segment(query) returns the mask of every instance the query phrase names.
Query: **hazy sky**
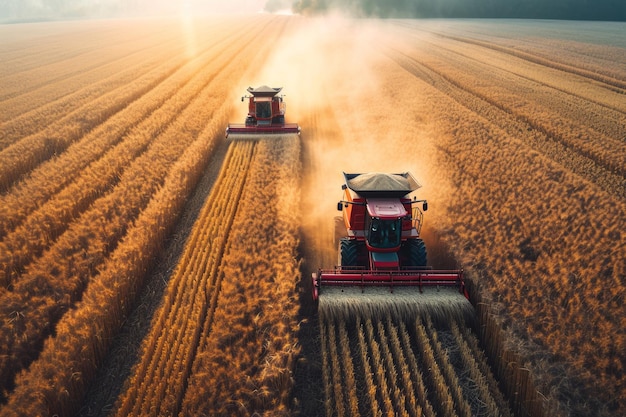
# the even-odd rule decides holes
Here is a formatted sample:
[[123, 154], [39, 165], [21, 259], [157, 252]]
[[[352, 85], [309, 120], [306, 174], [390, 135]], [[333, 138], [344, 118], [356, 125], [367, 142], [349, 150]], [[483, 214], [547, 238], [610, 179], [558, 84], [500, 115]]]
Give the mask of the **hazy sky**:
[[194, 14], [215, 13], [253, 13], [263, 9], [267, 0], [0, 0], [0, 21], [53, 19], [66, 18], [127, 16], [167, 14], [189, 12]]
[[[203, 12], [254, 12], [262, 10], [267, 0], [155, 0], [134, 0], [138, 3], [142, 3], [152, 7], [156, 6], [171, 10], [191, 9]], [[123, 3], [128, 2], [123, 0], [107, 0]], [[90, 0], [93, 1], [99, 1], [97, 0]], [[106, 0], [99, 0], [102, 1], [108, 1]]]

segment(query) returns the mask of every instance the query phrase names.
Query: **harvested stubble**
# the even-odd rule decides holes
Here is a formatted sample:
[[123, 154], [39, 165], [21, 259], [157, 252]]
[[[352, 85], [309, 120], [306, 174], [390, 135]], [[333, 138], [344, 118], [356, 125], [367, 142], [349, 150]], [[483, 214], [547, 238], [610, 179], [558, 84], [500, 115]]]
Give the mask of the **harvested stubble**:
[[451, 331], [459, 348], [460, 357], [462, 361], [462, 367], [468, 371], [464, 378], [475, 386], [479, 391], [479, 398], [483, 399], [471, 404], [476, 415], [500, 415], [503, 417], [508, 417], [512, 416], [508, 404], [499, 390], [497, 383], [487, 362], [484, 353], [478, 346], [478, 342], [476, 336], [469, 332], [467, 328], [457, 326], [454, 322], [451, 327]]
[[327, 347], [330, 353], [330, 362], [334, 371], [332, 374], [332, 384], [330, 385], [334, 390], [334, 397], [341, 399], [334, 403], [334, 407], [331, 406], [332, 402], [327, 402], [327, 414], [332, 414], [333, 407], [338, 417], [342, 417], [346, 415], [346, 412], [344, 406], [344, 398], [343, 385], [341, 382], [341, 374], [338, 370], [340, 369], [340, 364], [336, 339], [335, 325], [329, 322], [327, 336], [328, 342]]
[[343, 366], [346, 377], [345, 386], [346, 394], [348, 398], [349, 410], [350, 415], [358, 415], [358, 400], [356, 390], [355, 370], [351, 360], [351, 352], [349, 346], [349, 341], [347, 329], [345, 323], [338, 323], [339, 335], [339, 341], [341, 353], [341, 362]]
[[416, 319], [413, 327], [417, 349], [423, 367], [428, 370], [426, 382], [430, 384], [434, 397], [433, 403], [437, 405], [440, 413], [447, 416], [456, 416], [453, 397], [451, 391], [452, 386], [448, 385], [443, 373], [441, 361], [437, 360], [432, 345], [421, 318]]
[[387, 329], [389, 333], [392, 351], [401, 373], [403, 384], [409, 394], [407, 398], [409, 403], [409, 409], [414, 411], [415, 416], [435, 417], [435, 413], [431, 404], [427, 397], [427, 391], [424, 381], [423, 376], [419, 370], [416, 358], [411, 349], [409, 338], [403, 323], [401, 322], [397, 325], [393, 323], [389, 316], [386, 321]]
[[[330, 297], [325, 287], [319, 304], [322, 347], [322, 367], [327, 415], [422, 415], [433, 416], [474, 415], [474, 410], [486, 415], [510, 415], [506, 403], [493, 400], [502, 397], [480, 350], [469, 350], [467, 344], [476, 345], [467, 326], [475, 321], [475, 313], [470, 303], [454, 289], [436, 290], [428, 297], [411, 288], [396, 288], [392, 294], [385, 288], [356, 288], [332, 288]], [[466, 370], [464, 364], [472, 364], [471, 373]], [[418, 301], [421, 296], [428, 299]]]
[[469, 405], [463, 396], [463, 391], [455, 370], [452, 365], [450, 358], [452, 349], [448, 345], [444, 347], [439, 339], [439, 332], [435, 329], [432, 322], [427, 315], [425, 318], [425, 329], [436, 359], [439, 364], [446, 383], [450, 388], [450, 392], [455, 404], [455, 408], [459, 416], [468, 417], [472, 416], [472, 411]]

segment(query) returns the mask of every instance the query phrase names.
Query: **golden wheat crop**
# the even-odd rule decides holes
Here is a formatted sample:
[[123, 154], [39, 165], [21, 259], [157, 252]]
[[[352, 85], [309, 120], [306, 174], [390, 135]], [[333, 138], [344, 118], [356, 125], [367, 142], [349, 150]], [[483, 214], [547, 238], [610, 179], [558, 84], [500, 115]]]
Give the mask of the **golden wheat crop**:
[[[299, 278], [298, 264], [293, 255], [298, 240], [293, 226], [297, 194], [277, 195], [285, 190], [295, 189], [298, 182], [298, 139], [293, 137], [268, 139], [260, 143], [249, 141], [233, 142], [218, 181], [207, 201], [170, 285], [166, 298], [152, 325], [152, 331], [144, 341], [142, 359], [136, 367], [118, 406], [117, 415], [196, 414], [200, 412], [216, 415], [245, 413], [245, 409], [266, 409], [287, 413], [289, 402], [289, 387], [292, 383], [291, 373], [297, 350], [294, 337], [296, 325], [295, 285]], [[279, 202], [272, 210], [258, 211], [267, 199]], [[283, 301], [279, 304], [272, 303], [272, 297]], [[244, 244], [253, 245], [253, 249], [244, 249]]]
[[[7, 35], [0, 59], [0, 173], [0, 413], [4, 415], [74, 415], [139, 292], [209, 161], [231, 111], [232, 96], [249, 83], [277, 83], [289, 87], [290, 115], [303, 126], [302, 181], [298, 140], [236, 145], [250, 165], [224, 174], [244, 193], [214, 207], [225, 219], [198, 220], [198, 235], [180, 261], [134, 371], [118, 403], [118, 414], [181, 413], [240, 414], [259, 412], [287, 415], [299, 407], [290, 401], [298, 346], [296, 336], [299, 224], [303, 231], [303, 248], [317, 248], [331, 259], [308, 267], [332, 267], [335, 248], [322, 248], [325, 226], [330, 223], [342, 171], [411, 171], [425, 186], [417, 192], [432, 203], [425, 219], [427, 232], [443, 241], [466, 271], [481, 311], [480, 342], [444, 305], [431, 323], [414, 321], [432, 307], [415, 310], [397, 297], [398, 315], [387, 318], [388, 302], [351, 315], [338, 309], [320, 314], [322, 380], [326, 413], [427, 415], [508, 413], [505, 396], [513, 400], [515, 414], [524, 412], [616, 416], [626, 405], [624, 311], [626, 160], [626, 64], [621, 32], [610, 25], [595, 30], [548, 27], [549, 22], [398, 21], [364, 22], [261, 16], [199, 20], [195, 28], [182, 27], [179, 20], [87, 22], [26, 25], [0, 28]], [[505, 324], [507, 341], [482, 330]], [[490, 354], [493, 376], [482, 349]], [[233, 222], [227, 233], [217, 225]]]
[[[97, 269], [127, 232], [127, 228], [145, 207], [156, 192], [175, 163], [196, 138], [193, 128], [200, 130], [204, 124], [201, 109], [207, 109], [210, 115], [214, 110], [192, 96], [190, 106], [183, 120], [179, 120], [154, 139], [146, 151], [135, 159], [120, 176], [115, 187], [101, 196], [69, 226], [65, 226], [72, 216], [64, 217], [55, 210], [50, 210], [51, 218], [60, 217], [59, 224], [67, 228], [51, 246], [44, 251], [40, 248], [41, 256], [33, 260], [26, 271], [11, 281], [12, 290], [2, 293], [3, 315], [8, 316], [16, 311], [23, 315], [0, 331], [0, 344], [5, 361], [0, 362], [3, 378], [11, 379], [20, 366], [11, 364], [28, 363], [36, 350], [34, 346], [42, 342], [51, 331], [50, 327], [60, 319], [62, 312], [76, 302], [93, 276], [97, 274]], [[24, 337], [16, 340], [13, 335], [19, 331], [24, 331]], [[36, 234], [32, 237], [37, 241], [42, 238]], [[37, 248], [32, 252], [37, 255]]]
[[[254, 150], [254, 143], [243, 143], [239, 146], [232, 147], [226, 157], [220, 176], [209, 197], [180, 262], [179, 267], [171, 282], [170, 287], [160, 311], [156, 314], [152, 329], [143, 344], [142, 360], [135, 369], [117, 412], [121, 415], [175, 414], [184, 393], [183, 388], [190, 371], [190, 364], [201, 338], [204, 323], [212, 323], [221, 277], [218, 270], [221, 258], [237, 205], [231, 203], [242, 191]], [[237, 171], [240, 175], [230, 175]]]
[[[214, 147], [215, 139], [222, 135], [229, 104], [222, 99], [229, 94], [229, 80], [244, 72], [239, 60], [251, 58], [235, 51], [225, 54], [229, 43], [244, 42], [245, 36], [254, 37], [254, 31], [242, 37], [227, 31], [223, 40], [196, 59], [183, 56], [178, 65], [183, 69], [179, 75], [172, 72], [161, 74], [163, 83], [130, 104], [120, 96], [116, 106], [121, 110], [96, 128], [100, 133], [112, 133], [86, 154], [81, 152], [94, 136], [78, 137], [76, 143], [32, 171], [40, 173], [37, 181], [30, 175], [2, 195], [5, 199], [26, 186], [46, 191], [42, 194], [32, 193], [31, 204], [24, 214], [8, 205], [7, 214], [22, 216], [8, 224], [11, 231], [3, 241], [3, 304], [6, 318], [0, 331], [3, 339], [3, 395], [10, 398], [2, 413], [50, 414], [69, 415], [74, 413], [116, 333], [130, 310], [151, 262], [164, 249], [164, 240], [172, 228], [202, 172]], [[60, 166], [72, 175], [59, 185], [46, 178], [44, 166], [52, 173]], [[27, 370], [14, 379], [18, 371], [26, 366]], [[49, 338], [52, 328], [55, 337]]]

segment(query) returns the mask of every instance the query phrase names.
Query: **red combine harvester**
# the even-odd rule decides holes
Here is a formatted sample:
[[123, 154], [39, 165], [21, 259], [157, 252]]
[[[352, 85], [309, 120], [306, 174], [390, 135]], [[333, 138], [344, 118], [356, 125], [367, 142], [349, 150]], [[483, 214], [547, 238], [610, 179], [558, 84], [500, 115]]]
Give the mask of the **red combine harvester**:
[[337, 208], [343, 212], [345, 230], [338, 242], [339, 265], [333, 269], [322, 269], [313, 274], [313, 300], [327, 300], [326, 297], [347, 297], [347, 303], [359, 302], [366, 297], [359, 297], [359, 293], [368, 295], [377, 294], [375, 304], [393, 304], [395, 296], [388, 293], [403, 293], [408, 303], [430, 303], [430, 309], [448, 301], [435, 297], [428, 301], [419, 295], [432, 287], [439, 294], [444, 287], [453, 303], [468, 304], [469, 298], [465, 287], [462, 270], [435, 270], [427, 266], [427, 256], [425, 244], [419, 235], [424, 216], [421, 209], [427, 210], [427, 200], [412, 199], [407, 195], [421, 187], [412, 175], [407, 172], [397, 174], [375, 173], [344, 173], [345, 183], [342, 187], [344, 195]]
[[240, 137], [246, 139], [252, 135], [256, 135], [260, 136], [282, 134], [300, 134], [300, 127], [294, 123], [285, 123], [285, 117], [286, 105], [283, 100], [283, 96], [278, 94], [283, 87], [275, 88], [264, 86], [256, 88], [248, 87], [247, 91], [251, 94], [241, 97], [242, 102], [248, 99], [248, 114], [244, 124], [229, 124], [226, 130], [226, 137], [232, 134], [243, 135]]

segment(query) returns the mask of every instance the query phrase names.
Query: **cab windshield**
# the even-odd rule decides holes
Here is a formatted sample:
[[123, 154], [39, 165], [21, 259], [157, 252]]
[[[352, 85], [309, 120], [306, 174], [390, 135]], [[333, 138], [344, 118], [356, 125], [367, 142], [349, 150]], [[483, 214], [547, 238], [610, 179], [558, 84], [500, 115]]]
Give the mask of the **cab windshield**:
[[267, 119], [271, 117], [272, 116], [271, 111], [271, 102], [269, 101], [257, 101], [256, 104], [256, 117], [259, 119]]
[[381, 249], [386, 249], [398, 247], [400, 245], [401, 233], [401, 219], [382, 220], [377, 218], [372, 218], [370, 223], [368, 241], [370, 246]]

